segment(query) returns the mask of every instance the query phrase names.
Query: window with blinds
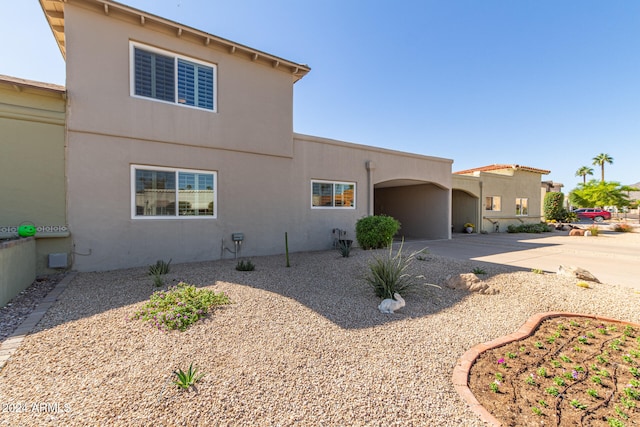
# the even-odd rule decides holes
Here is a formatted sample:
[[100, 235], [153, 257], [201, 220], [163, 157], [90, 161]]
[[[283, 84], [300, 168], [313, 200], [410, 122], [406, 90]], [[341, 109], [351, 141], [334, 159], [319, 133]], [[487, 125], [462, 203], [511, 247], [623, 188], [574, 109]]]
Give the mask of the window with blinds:
[[132, 78], [131, 91], [132, 95], [161, 101], [174, 103], [212, 111], [216, 111], [215, 98], [215, 74], [216, 69], [214, 65], [162, 51], [158, 49], [131, 42], [132, 60]]

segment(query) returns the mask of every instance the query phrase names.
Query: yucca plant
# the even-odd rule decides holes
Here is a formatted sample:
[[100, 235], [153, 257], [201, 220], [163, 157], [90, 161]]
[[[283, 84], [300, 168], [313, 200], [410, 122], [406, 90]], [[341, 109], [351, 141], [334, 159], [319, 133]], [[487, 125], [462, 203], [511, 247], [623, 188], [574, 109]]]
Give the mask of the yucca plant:
[[197, 368], [193, 368], [193, 364], [192, 362], [186, 372], [181, 369], [174, 371], [175, 376], [176, 375], [177, 379], [172, 382], [182, 389], [188, 389], [191, 387], [195, 387], [195, 383], [201, 379], [207, 374], [203, 373], [199, 374], [197, 372]]
[[414, 252], [407, 256], [403, 256], [402, 251], [404, 242], [402, 242], [396, 254], [394, 254], [392, 245], [389, 246], [389, 252], [382, 256], [374, 256], [373, 260], [368, 264], [369, 272], [364, 278], [372, 287], [376, 295], [381, 298], [393, 298], [394, 292], [404, 296], [410, 291], [418, 285], [417, 279], [425, 277], [421, 276], [415, 276], [409, 273], [409, 269], [415, 257], [419, 252]]

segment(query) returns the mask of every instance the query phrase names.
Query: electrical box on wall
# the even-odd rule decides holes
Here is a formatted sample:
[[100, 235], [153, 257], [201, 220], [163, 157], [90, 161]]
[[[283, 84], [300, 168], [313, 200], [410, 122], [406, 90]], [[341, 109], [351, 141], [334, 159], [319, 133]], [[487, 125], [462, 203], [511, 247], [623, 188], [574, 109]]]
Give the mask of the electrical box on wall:
[[67, 253], [50, 253], [48, 256], [48, 268], [68, 268], [68, 262]]
[[232, 240], [235, 242], [240, 242], [244, 240], [244, 234], [242, 233], [232, 233]]

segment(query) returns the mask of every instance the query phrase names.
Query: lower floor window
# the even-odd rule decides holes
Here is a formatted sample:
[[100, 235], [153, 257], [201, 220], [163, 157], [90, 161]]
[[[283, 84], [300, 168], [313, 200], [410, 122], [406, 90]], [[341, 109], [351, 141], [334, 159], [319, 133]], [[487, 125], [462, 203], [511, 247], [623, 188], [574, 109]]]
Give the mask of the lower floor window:
[[216, 172], [206, 171], [140, 166], [133, 165], [131, 169], [132, 193], [132, 218], [210, 217], [216, 217], [216, 194], [217, 176]]
[[516, 198], [516, 215], [523, 216], [529, 215], [528, 214], [528, 198]]
[[346, 208], [355, 209], [355, 183], [344, 182], [318, 181], [311, 181], [311, 208]]
[[485, 209], [489, 211], [501, 211], [501, 197], [499, 196], [488, 196], [486, 197], [485, 198]]

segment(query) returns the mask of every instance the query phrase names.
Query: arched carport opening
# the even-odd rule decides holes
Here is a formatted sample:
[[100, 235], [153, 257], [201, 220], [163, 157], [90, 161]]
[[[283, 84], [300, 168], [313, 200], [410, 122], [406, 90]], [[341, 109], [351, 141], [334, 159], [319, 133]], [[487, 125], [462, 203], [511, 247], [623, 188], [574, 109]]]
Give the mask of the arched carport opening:
[[480, 199], [476, 196], [466, 191], [458, 189], [452, 189], [452, 218], [451, 222], [452, 226], [452, 232], [464, 232], [464, 224], [468, 223], [472, 223], [476, 226], [474, 231], [479, 232], [481, 227], [479, 215], [479, 207]]
[[403, 179], [397, 179], [374, 184], [374, 214], [378, 215], [382, 214], [392, 216], [401, 222], [400, 234], [406, 238], [425, 239], [449, 239], [450, 202], [448, 189], [431, 182]]

